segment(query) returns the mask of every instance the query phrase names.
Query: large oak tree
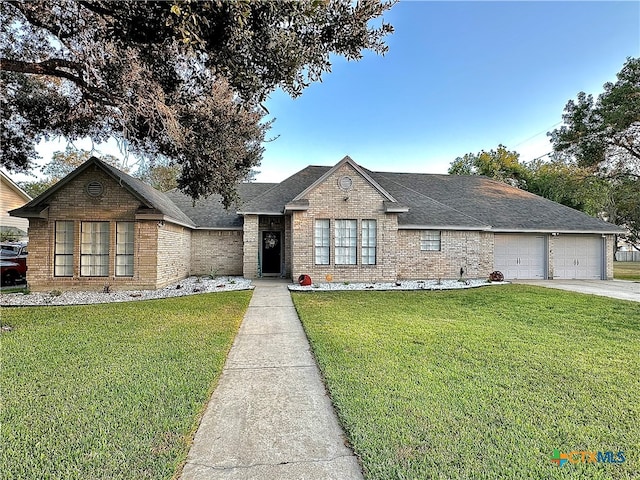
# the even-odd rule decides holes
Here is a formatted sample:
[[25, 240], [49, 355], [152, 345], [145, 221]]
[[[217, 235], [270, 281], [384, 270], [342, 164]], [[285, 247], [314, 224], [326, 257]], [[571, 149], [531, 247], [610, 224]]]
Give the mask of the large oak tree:
[[394, 3], [306, 0], [293, 2], [193, 0], [155, 1], [20, 0], [0, 2], [0, 53], [2, 166], [13, 171], [26, 171], [37, 156], [34, 147], [40, 140], [61, 135], [71, 140], [86, 137], [102, 142], [112, 136], [122, 141], [131, 152], [150, 158], [161, 155], [181, 166], [178, 186], [194, 198], [220, 192], [227, 206], [234, 198], [234, 185], [259, 164], [268, 127], [261, 104], [278, 87], [295, 97], [331, 69], [330, 55], [340, 55], [353, 60], [360, 59], [365, 48], [381, 54], [387, 49], [383, 39], [393, 28], [379, 19]]

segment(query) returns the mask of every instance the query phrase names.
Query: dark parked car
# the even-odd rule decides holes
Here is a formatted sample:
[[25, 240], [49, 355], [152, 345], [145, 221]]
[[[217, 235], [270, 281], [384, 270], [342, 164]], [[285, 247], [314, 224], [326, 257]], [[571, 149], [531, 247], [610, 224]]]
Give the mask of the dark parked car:
[[0, 275], [2, 286], [13, 285], [17, 283], [26, 281], [27, 261], [27, 244], [20, 242], [0, 243]]

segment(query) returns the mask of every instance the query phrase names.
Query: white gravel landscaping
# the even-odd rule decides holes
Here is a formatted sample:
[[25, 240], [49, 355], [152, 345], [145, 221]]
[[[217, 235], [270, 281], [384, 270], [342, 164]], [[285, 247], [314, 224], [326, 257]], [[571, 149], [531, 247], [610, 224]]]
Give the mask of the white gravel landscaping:
[[[213, 278], [192, 276], [161, 289], [155, 290], [128, 290], [114, 291], [107, 293], [91, 291], [57, 291], [25, 293], [6, 293], [0, 294], [0, 306], [21, 306], [76, 305], [136, 301], [174, 297], [206, 293], [254, 289], [251, 280], [240, 277], [219, 277]], [[492, 285], [504, 285], [510, 282], [490, 282], [485, 279], [472, 279], [463, 281], [455, 280], [418, 280], [383, 283], [334, 282], [316, 283], [309, 286], [301, 286], [297, 284], [287, 285], [290, 291], [327, 291], [366, 290], [389, 291], [422, 290], [442, 290], [474, 288]]]
[[221, 277], [213, 278], [192, 276], [161, 289], [155, 290], [129, 290], [113, 291], [109, 293], [82, 291], [58, 291], [25, 293], [7, 293], [0, 294], [0, 306], [30, 306], [91, 304], [147, 300], [190, 295], [204, 293], [245, 290], [254, 288], [250, 280], [240, 277]]
[[296, 284], [289, 285], [289, 290], [294, 291], [327, 291], [350, 290], [380, 290], [384, 291], [423, 290], [439, 290], [462, 289], [475, 288], [483, 286], [508, 284], [510, 282], [490, 282], [485, 279], [471, 279], [469, 280], [410, 280], [386, 283], [367, 283], [335, 282], [315, 283], [309, 286], [303, 286]]

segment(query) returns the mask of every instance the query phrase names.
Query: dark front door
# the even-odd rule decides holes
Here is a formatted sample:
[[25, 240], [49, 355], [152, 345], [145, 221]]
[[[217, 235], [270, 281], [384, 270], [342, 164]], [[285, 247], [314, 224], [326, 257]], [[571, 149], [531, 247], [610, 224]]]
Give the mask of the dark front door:
[[279, 275], [281, 272], [281, 232], [277, 231], [264, 231], [262, 234], [262, 274], [265, 275]]

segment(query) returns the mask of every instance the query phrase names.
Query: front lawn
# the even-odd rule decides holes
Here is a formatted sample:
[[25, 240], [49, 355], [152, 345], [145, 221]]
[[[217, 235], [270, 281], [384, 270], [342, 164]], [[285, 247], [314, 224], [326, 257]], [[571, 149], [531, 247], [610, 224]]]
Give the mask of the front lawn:
[[90, 306], [10, 308], [2, 309], [2, 325], [12, 327], [0, 335], [2, 346], [0, 434], [0, 477], [15, 479], [55, 478], [76, 479], [170, 479], [184, 460], [201, 414], [214, 388], [251, 295], [250, 291], [189, 296], [171, 299]]
[[614, 270], [614, 279], [631, 280], [640, 280], [640, 262], [614, 262], [613, 266]]
[[[450, 292], [356, 292], [300, 293], [292, 295], [349, 441], [362, 460], [367, 479], [540, 478], [640, 478], [640, 304], [522, 285], [511, 285]], [[562, 453], [578, 451], [624, 452], [626, 462], [617, 464], [599, 463], [555, 465], [550, 461], [555, 449]]]

